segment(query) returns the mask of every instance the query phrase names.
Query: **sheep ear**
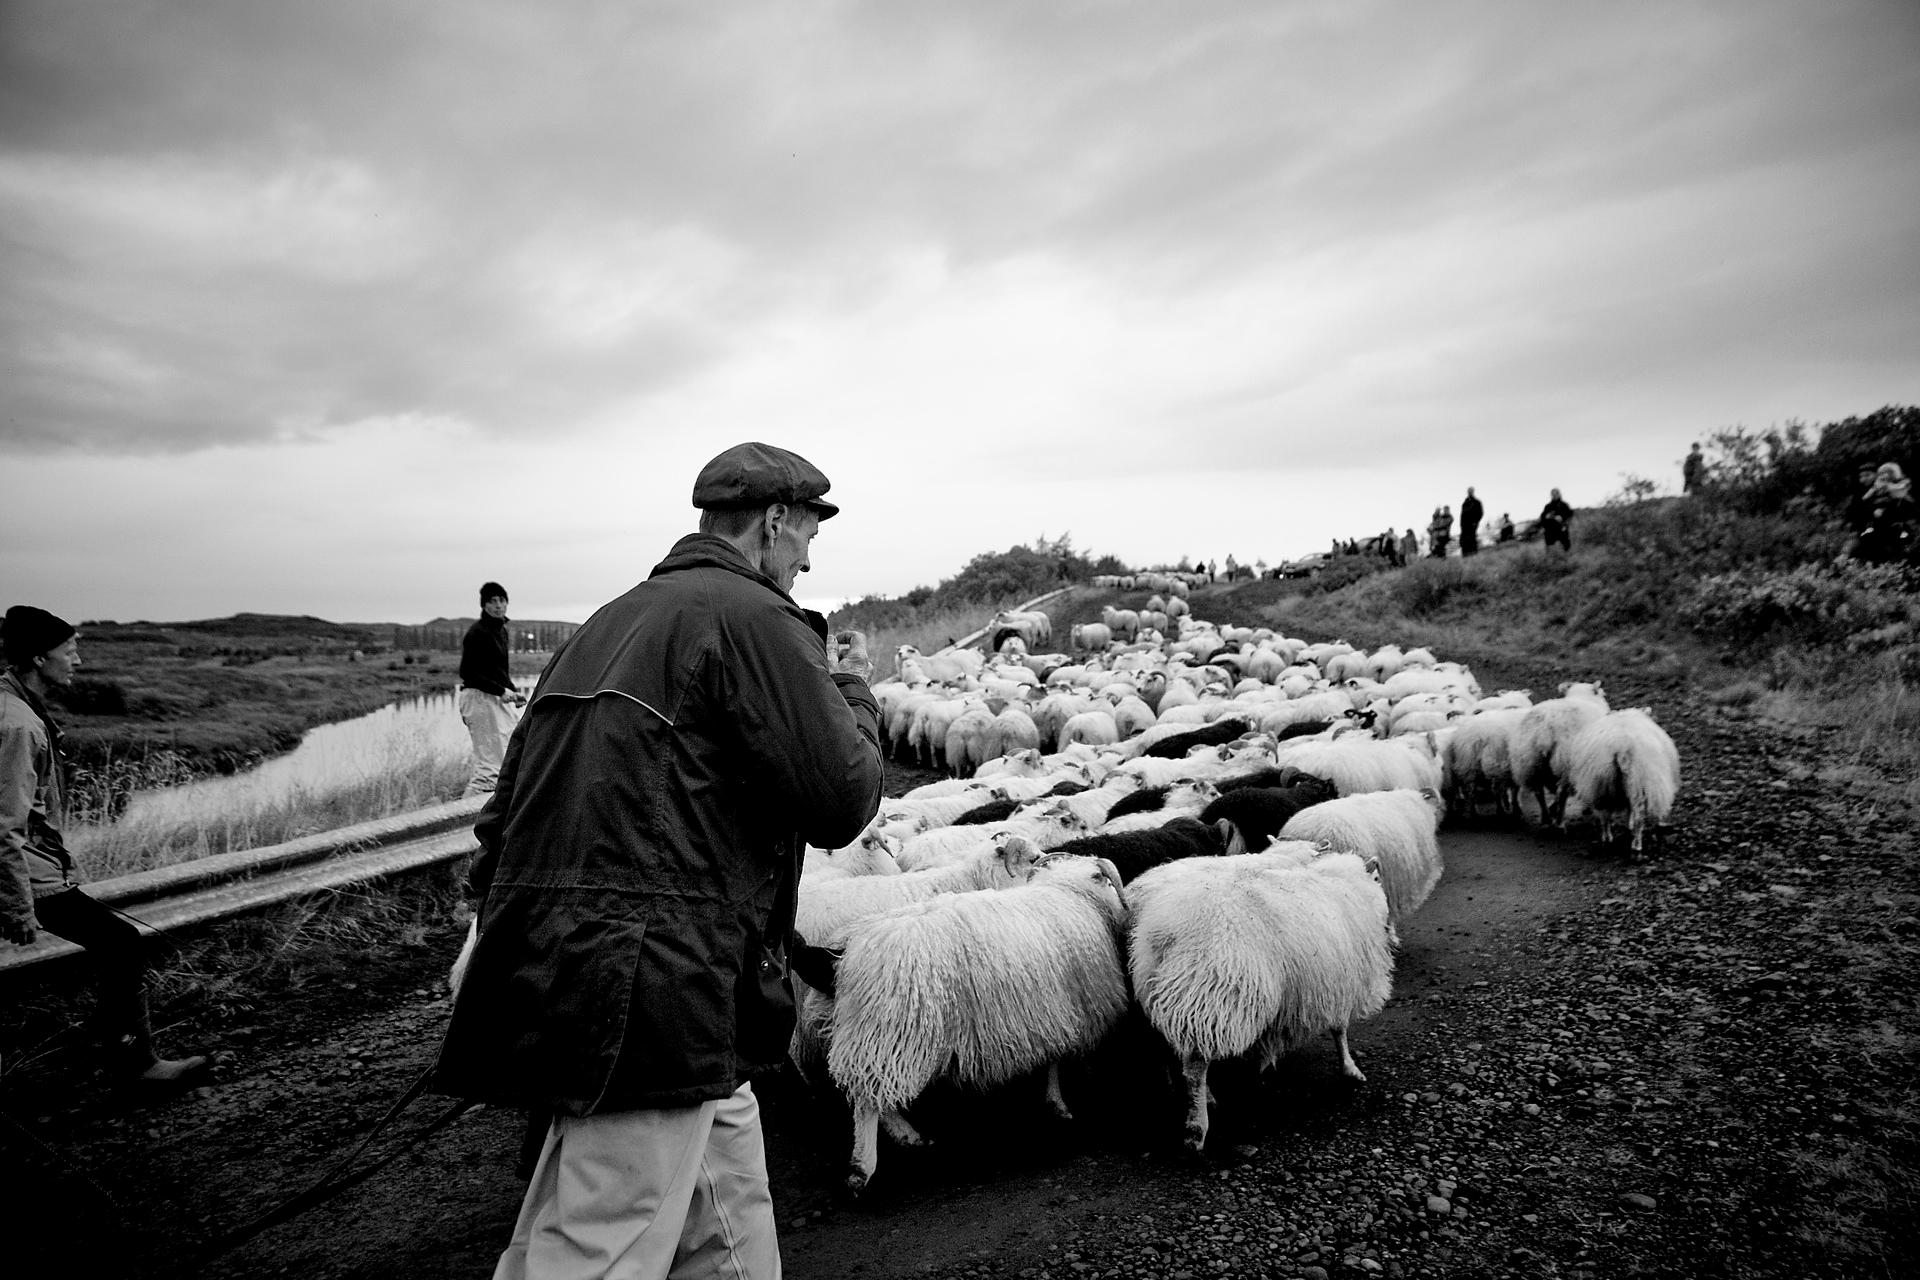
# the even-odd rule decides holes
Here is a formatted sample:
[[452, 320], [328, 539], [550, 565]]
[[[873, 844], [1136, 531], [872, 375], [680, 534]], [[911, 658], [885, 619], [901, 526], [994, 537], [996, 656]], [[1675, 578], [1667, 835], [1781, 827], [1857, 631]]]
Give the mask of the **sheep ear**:
[[1231, 820], [1224, 818], [1216, 820], [1215, 827], [1220, 837], [1225, 855], [1243, 854], [1247, 851], [1244, 839], [1240, 831]]

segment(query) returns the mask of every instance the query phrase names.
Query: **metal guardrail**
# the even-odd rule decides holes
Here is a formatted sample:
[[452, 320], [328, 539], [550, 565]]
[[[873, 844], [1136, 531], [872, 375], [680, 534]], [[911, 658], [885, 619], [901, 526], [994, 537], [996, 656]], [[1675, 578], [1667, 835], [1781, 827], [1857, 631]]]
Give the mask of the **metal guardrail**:
[[[265, 908], [298, 897], [449, 862], [478, 851], [470, 826], [488, 797], [474, 796], [413, 812], [359, 824], [258, 849], [231, 852], [85, 885], [86, 893], [132, 917], [145, 935], [213, 922]], [[82, 951], [77, 945], [44, 932], [32, 946], [0, 948], [0, 975], [71, 958]]]
[[[984, 641], [993, 629], [994, 624], [990, 621], [987, 625], [943, 647], [936, 653], [946, 653], [955, 649], [971, 647]], [[1074, 589], [1072, 585], [1053, 590], [1022, 604], [1015, 606], [1012, 611], [1018, 612], [1031, 610]]]

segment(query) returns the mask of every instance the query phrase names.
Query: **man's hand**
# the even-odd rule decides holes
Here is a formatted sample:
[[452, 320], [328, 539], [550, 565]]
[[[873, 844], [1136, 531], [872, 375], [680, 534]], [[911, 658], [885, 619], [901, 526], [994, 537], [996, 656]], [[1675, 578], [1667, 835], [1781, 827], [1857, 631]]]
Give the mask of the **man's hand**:
[[4, 919], [0, 919], [0, 939], [21, 945], [29, 945], [35, 942], [37, 937], [36, 922], [30, 917], [23, 922]]
[[828, 644], [828, 665], [830, 673], [855, 675], [863, 681], [870, 681], [873, 673], [873, 662], [868, 654], [866, 637], [860, 631], [840, 631], [831, 638]]

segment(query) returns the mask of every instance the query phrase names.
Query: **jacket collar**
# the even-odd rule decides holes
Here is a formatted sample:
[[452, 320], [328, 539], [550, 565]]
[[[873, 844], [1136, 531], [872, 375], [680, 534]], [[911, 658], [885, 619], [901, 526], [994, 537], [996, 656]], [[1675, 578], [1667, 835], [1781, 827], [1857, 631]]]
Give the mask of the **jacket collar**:
[[670, 550], [667, 556], [649, 573], [649, 579], [667, 573], [699, 568], [717, 568], [732, 573], [764, 587], [785, 603], [801, 612], [809, 626], [824, 642], [830, 631], [825, 617], [817, 611], [803, 608], [773, 580], [752, 567], [736, 546], [716, 534], [693, 533], [682, 537]]
[[0, 689], [21, 699], [39, 718], [45, 726], [57, 755], [63, 735], [58, 725], [53, 719], [43, 700], [30, 690], [11, 668], [0, 668]]
[[694, 533], [682, 537], [650, 574], [650, 578], [665, 573], [697, 568], [719, 568], [738, 575], [763, 586], [789, 603], [793, 603], [791, 597], [773, 580], [752, 567], [736, 546], [716, 534]]

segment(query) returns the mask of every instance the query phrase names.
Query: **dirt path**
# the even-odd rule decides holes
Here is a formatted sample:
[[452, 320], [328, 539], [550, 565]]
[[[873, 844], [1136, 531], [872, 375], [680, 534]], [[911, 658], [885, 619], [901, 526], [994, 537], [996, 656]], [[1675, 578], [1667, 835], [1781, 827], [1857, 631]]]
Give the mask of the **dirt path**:
[[[1540, 951], [1547, 923], [1603, 899], [1621, 870], [1517, 833], [1466, 831], [1442, 838], [1449, 870], [1425, 908], [1404, 928], [1394, 998], [1381, 1016], [1355, 1029], [1354, 1049], [1371, 1082], [1355, 1091], [1340, 1078], [1329, 1045], [1299, 1054], [1263, 1080], [1220, 1070], [1209, 1157], [1196, 1163], [1178, 1154], [1179, 1101], [1160, 1075], [1152, 1038], [1133, 1027], [1066, 1081], [1079, 1121], [1065, 1129], [1044, 1117], [1033, 1081], [985, 1097], [934, 1094], [918, 1112], [934, 1148], [912, 1153], [884, 1147], [875, 1186], [857, 1203], [838, 1190], [848, 1134], [841, 1108], [783, 1079], [762, 1086], [787, 1273], [797, 1280], [915, 1276], [966, 1266], [1012, 1276], [1102, 1231], [1106, 1221], [1152, 1222], [1204, 1210], [1258, 1155], [1280, 1169], [1319, 1166], [1356, 1141], [1373, 1148], [1410, 1142], [1393, 1100], [1437, 1090], [1428, 1046], [1451, 1037], [1457, 1001], [1501, 986]], [[239, 1049], [218, 1087], [147, 1113], [104, 1110], [48, 1122], [43, 1128], [78, 1169], [114, 1194], [136, 1226], [119, 1237], [134, 1262], [170, 1264], [198, 1276], [465, 1277], [487, 1274], [515, 1213], [522, 1187], [510, 1168], [521, 1129], [517, 1113], [477, 1110], [367, 1182], [203, 1266], [190, 1261], [198, 1246], [294, 1194], [349, 1146], [430, 1058], [445, 1016], [445, 1002], [425, 986], [395, 1005], [271, 1046]], [[106, 1243], [114, 1240], [113, 1222], [87, 1186], [42, 1180], [25, 1201]], [[423, 1101], [401, 1123], [410, 1129], [434, 1113]], [[420, 980], [430, 983], [439, 960], [426, 958]]]

